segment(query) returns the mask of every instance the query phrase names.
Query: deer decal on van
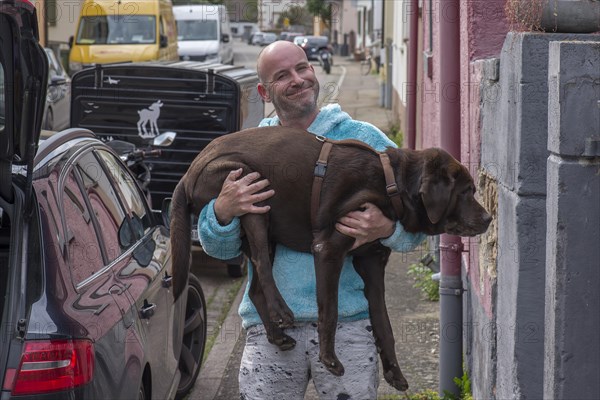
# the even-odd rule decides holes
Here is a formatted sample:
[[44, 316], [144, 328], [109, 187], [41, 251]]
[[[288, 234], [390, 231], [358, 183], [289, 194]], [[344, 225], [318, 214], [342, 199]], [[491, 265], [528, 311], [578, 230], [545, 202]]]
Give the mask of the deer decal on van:
[[[160, 109], [163, 104], [160, 99], [156, 101], [147, 108], [137, 111], [139, 115], [139, 119], [137, 123], [138, 135], [143, 138], [151, 138], [155, 137], [160, 134], [157, 124], [157, 121], [160, 115]], [[147, 127], [148, 123], [151, 129], [148, 131]]]

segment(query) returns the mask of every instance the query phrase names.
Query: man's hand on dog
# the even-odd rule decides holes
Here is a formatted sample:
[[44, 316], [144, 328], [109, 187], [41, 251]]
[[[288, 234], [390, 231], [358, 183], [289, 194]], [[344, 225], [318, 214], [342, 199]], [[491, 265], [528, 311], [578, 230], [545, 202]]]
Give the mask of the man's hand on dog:
[[362, 210], [353, 211], [347, 214], [343, 217], [339, 219], [336, 228], [339, 232], [348, 236], [355, 238], [355, 242], [352, 248], [352, 250], [357, 248], [364, 244], [392, 235], [395, 229], [395, 223], [384, 215], [378, 207], [371, 203], [366, 203], [361, 206]]
[[269, 205], [261, 206], [254, 205], [273, 196], [275, 191], [271, 189], [263, 191], [270, 184], [267, 179], [260, 179], [260, 174], [256, 172], [250, 173], [240, 178], [243, 171], [241, 168], [230, 172], [223, 184], [221, 191], [214, 204], [214, 211], [218, 221], [222, 225], [227, 225], [231, 222], [233, 218], [249, 213], [256, 213], [260, 214], [268, 212], [270, 209]]

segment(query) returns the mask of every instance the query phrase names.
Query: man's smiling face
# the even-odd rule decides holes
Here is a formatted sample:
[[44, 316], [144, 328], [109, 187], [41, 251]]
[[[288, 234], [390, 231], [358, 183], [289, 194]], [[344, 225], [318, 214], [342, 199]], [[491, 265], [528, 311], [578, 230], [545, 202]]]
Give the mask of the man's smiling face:
[[319, 84], [313, 66], [309, 63], [303, 50], [291, 42], [275, 42], [261, 55], [258, 66], [261, 82], [258, 87], [261, 97], [268, 102], [273, 102], [277, 112], [281, 119], [292, 119], [301, 118], [317, 111], [317, 101], [319, 93]]

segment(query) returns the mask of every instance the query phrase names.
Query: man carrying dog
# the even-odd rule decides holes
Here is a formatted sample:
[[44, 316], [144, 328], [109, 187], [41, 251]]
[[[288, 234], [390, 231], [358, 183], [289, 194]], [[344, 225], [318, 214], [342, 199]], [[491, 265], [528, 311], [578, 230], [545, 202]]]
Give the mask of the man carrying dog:
[[[317, 326], [318, 314], [316, 298], [316, 284], [313, 255], [309, 253], [300, 253], [278, 244], [275, 249], [273, 275], [279, 290], [294, 315], [296, 325], [285, 332], [296, 340], [294, 349], [283, 351], [269, 343], [260, 318], [246, 291], [239, 310], [247, 336], [239, 374], [240, 397], [247, 400], [303, 399], [311, 378], [320, 397], [326, 399], [348, 398], [359, 400], [376, 399], [378, 383], [378, 356], [372, 332], [363, 281], [353, 268], [351, 256], [346, 258], [339, 281], [339, 321], [336, 333], [336, 353], [346, 369], [344, 376], [334, 376], [318, 361], [319, 349]], [[263, 120], [259, 126], [279, 126], [302, 128], [314, 134], [337, 140], [352, 139], [361, 140], [379, 151], [395, 144], [378, 129], [369, 123], [354, 120], [337, 105], [329, 105], [319, 109], [317, 105], [319, 86], [313, 66], [309, 63], [303, 50], [292, 42], [278, 41], [264, 48], [259, 56], [257, 66], [259, 79], [258, 90], [264, 101], [273, 103], [277, 116]], [[198, 225], [200, 240], [206, 253], [214, 257], [225, 259], [236, 257], [241, 253], [240, 225], [238, 217], [247, 213], [267, 213], [270, 207], [255, 205], [274, 195], [273, 190], [268, 190], [269, 182], [254, 172], [242, 177], [242, 169], [231, 172], [223, 184], [221, 193], [202, 210]], [[361, 210], [354, 211], [341, 218], [336, 226], [339, 232], [355, 238], [354, 248], [376, 240], [395, 251], [410, 251], [422, 241], [425, 236], [406, 233], [401, 224], [388, 219], [375, 205], [366, 202]]]

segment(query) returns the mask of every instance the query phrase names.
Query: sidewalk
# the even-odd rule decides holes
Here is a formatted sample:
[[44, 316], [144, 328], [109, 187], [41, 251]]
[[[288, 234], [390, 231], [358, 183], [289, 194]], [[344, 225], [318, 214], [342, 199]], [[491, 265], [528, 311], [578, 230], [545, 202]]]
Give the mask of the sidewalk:
[[[412, 287], [413, 281], [406, 273], [410, 264], [417, 263], [424, 254], [419, 250], [408, 254], [392, 253], [386, 272], [386, 301], [396, 341], [396, 352], [402, 369], [409, 382], [409, 394], [428, 389], [437, 391], [438, 373], [438, 323], [439, 303], [432, 303], [422, 299], [420, 291]], [[245, 338], [237, 312], [242, 293], [241, 289], [222, 326], [220, 334], [204, 363], [195, 387], [187, 399], [202, 400], [230, 400], [239, 398], [238, 381], [239, 366]], [[321, 92], [326, 94], [326, 102], [337, 102], [354, 118], [372, 123], [386, 133], [393, 123], [392, 112], [379, 107], [379, 85], [376, 75], [362, 76], [360, 72], [360, 63], [347, 59], [336, 57], [333, 72], [339, 73], [341, 83], [340, 87], [329, 85], [323, 90], [324, 76], [320, 75], [320, 67], [316, 66], [322, 87]], [[391, 400], [401, 394], [386, 383], [380, 373], [379, 397]], [[311, 382], [305, 400], [317, 400], [318, 397]]]

